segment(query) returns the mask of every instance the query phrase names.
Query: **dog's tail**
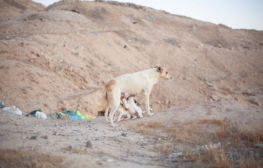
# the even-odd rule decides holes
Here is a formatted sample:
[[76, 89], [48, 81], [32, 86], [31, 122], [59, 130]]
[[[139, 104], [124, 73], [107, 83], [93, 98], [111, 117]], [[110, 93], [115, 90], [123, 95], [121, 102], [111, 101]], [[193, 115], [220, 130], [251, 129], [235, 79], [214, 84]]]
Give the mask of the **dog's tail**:
[[108, 102], [107, 92], [104, 86], [102, 93], [101, 101], [100, 105], [99, 103], [98, 111], [105, 111], [106, 108], [108, 104]]

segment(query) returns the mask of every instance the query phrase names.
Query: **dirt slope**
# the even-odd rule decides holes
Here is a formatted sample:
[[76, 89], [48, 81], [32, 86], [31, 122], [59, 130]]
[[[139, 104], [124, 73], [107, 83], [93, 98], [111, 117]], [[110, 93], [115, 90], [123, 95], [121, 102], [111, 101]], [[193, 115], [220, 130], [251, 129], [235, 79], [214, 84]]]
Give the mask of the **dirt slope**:
[[45, 7], [42, 5], [38, 3], [33, 2], [30, 0], [1, 0], [0, 3], [1, 10], [0, 13], [0, 22], [6, 21], [11, 19], [19, 15], [26, 13], [40, 11], [44, 10]]
[[[8, 104], [15, 104], [26, 112], [39, 108], [49, 112], [59, 111], [62, 107], [77, 109], [92, 114], [96, 113], [89, 103], [90, 98], [83, 96], [73, 100], [60, 101], [77, 93], [91, 89], [95, 86], [101, 86], [115, 76], [148, 68], [157, 65], [163, 65], [168, 68], [175, 80], [160, 82], [153, 90], [151, 101], [155, 110], [162, 109], [171, 106], [218, 100], [222, 98], [235, 99], [243, 103], [247, 103], [247, 99], [242, 93], [253, 92], [253, 101], [262, 104], [262, 66], [263, 60], [262, 56], [263, 32], [251, 30], [234, 30], [222, 25], [215, 25], [210, 23], [197, 21], [189, 18], [170, 14], [152, 9], [133, 5], [122, 5], [107, 3], [85, 2], [60, 2], [48, 7], [45, 11], [25, 13], [7, 21], [2, 21], [0, 25], [1, 53], [0, 63], [2, 78], [0, 82], [0, 97]], [[20, 4], [25, 4], [22, 0]], [[12, 6], [7, 9], [12, 10]]]

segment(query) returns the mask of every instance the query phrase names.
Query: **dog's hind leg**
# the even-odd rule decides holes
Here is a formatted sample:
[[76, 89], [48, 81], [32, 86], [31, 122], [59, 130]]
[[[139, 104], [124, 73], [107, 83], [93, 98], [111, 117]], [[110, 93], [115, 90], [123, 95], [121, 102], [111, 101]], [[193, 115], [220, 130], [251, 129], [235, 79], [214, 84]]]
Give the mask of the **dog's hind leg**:
[[105, 119], [108, 123], [109, 120], [108, 118], [109, 108], [110, 108], [108, 104], [105, 110], [104, 117], [105, 115]]
[[116, 124], [114, 124], [114, 120], [113, 122], [115, 112], [116, 112], [119, 107], [119, 104], [121, 103], [119, 103], [113, 106], [112, 107], [109, 117], [110, 122], [113, 127], [119, 126]]

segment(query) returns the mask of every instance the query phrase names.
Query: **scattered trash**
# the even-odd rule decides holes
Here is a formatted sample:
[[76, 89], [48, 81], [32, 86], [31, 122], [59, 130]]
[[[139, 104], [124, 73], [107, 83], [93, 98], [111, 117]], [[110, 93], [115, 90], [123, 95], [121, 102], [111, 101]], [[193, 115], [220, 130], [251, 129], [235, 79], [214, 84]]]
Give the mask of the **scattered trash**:
[[4, 107], [4, 103], [1, 99], [0, 102], [0, 108], [4, 108], [5, 106]]
[[69, 118], [65, 116], [67, 115], [62, 112], [58, 112], [58, 113], [48, 115], [51, 117], [49, 118], [58, 119], [69, 119]]
[[239, 157], [237, 153], [233, 152], [232, 151], [229, 155], [229, 157], [235, 160], [239, 159]]
[[254, 147], [259, 148], [263, 148], [263, 142], [259, 142], [261, 143], [254, 144]]
[[148, 15], [148, 18], [153, 19], [154, 19], [154, 16], [150, 15]]
[[87, 141], [86, 146], [87, 148], [91, 148], [92, 146], [92, 145], [91, 141]]
[[182, 152], [179, 152], [175, 150], [174, 151], [172, 154], [168, 155], [168, 158], [171, 159], [175, 158], [182, 155]]
[[37, 112], [36, 113], [36, 118], [47, 119], [47, 115], [44, 113], [39, 111]]
[[73, 112], [72, 110], [69, 110], [62, 112], [67, 115], [65, 116], [74, 120], [78, 120], [89, 119], [93, 119], [97, 118], [89, 115], [84, 115], [79, 112], [80, 111]]
[[31, 112], [30, 113], [25, 115], [26, 116], [30, 116], [30, 115], [34, 117], [43, 119], [47, 119], [47, 115], [43, 112], [42, 112], [40, 108], [39, 110], [35, 110]]
[[90, 33], [95, 34], [97, 37], [98, 33], [94, 30], [90, 30]]
[[221, 147], [221, 143], [219, 142], [220, 143], [212, 144], [211, 144], [199, 146], [192, 150], [192, 153], [202, 152], [207, 151], [212, 149], [216, 149], [220, 147]]
[[20, 109], [15, 106], [11, 106], [9, 107], [4, 107], [2, 108], [3, 110], [14, 114], [21, 115], [22, 117], [23, 113]]

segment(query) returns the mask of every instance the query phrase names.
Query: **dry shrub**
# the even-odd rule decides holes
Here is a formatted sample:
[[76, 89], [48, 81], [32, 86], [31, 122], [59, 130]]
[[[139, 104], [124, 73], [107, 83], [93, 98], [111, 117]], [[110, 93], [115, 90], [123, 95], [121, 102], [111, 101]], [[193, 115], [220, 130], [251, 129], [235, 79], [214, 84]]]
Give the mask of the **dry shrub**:
[[45, 154], [42, 154], [34, 152], [28, 152], [15, 150], [7, 149], [5, 150], [0, 150], [0, 167], [18, 167], [22, 168], [25, 167], [51, 167], [49, 168], [56, 167], [67, 167], [65, 164], [65, 160], [63, 157]]
[[162, 124], [163, 123], [151, 121], [149, 122], [148, 122], [146, 126], [150, 128], [161, 128], [165, 126]]
[[227, 156], [227, 153], [224, 149], [220, 148], [221, 149], [212, 149], [199, 154], [187, 153], [186, 156], [189, 159], [195, 162], [201, 162], [210, 167], [227, 168], [233, 167], [234, 165], [234, 161]]
[[213, 165], [215, 165], [215, 167], [222, 168], [229, 168], [234, 166], [234, 161], [227, 156], [227, 152], [222, 148], [218, 149], [214, 149], [208, 150], [203, 156], [202, 154], [201, 160], [204, 162], [209, 163]]
[[159, 153], [163, 155], [167, 155], [172, 153], [174, 150], [174, 144], [172, 143], [162, 143], [158, 145], [156, 145], [156, 147], [152, 150]]
[[[153, 135], [154, 132], [158, 131], [162, 133], [166, 133], [168, 137], [176, 140], [172, 141], [165, 141], [160, 143], [158, 147], [158, 143], [153, 151], [166, 155], [171, 154], [174, 150], [173, 144], [178, 143], [184, 146], [181, 151], [185, 154], [186, 158], [187, 158], [197, 163], [201, 163], [213, 167], [225, 168], [232, 167], [261, 167], [258, 165], [262, 164], [262, 159], [260, 159], [260, 156], [253, 155], [248, 157], [243, 151], [249, 148], [253, 151], [253, 145], [263, 141], [263, 130], [262, 126], [257, 129], [252, 130], [248, 130], [243, 127], [231, 124], [228, 120], [215, 118], [209, 119], [204, 119], [197, 121], [191, 121], [183, 123], [173, 121], [168, 123], [164, 124], [160, 122], [154, 122], [142, 123], [136, 126], [136, 130], [144, 134]], [[190, 151], [200, 145], [214, 144], [219, 143], [222, 145], [219, 148], [209, 149], [201, 151], [195, 152]], [[233, 158], [231, 155], [233, 150], [238, 156], [238, 158]]]
[[252, 130], [248, 130], [244, 128], [238, 128], [234, 126], [228, 126], [227, 128], [221, 129], [217, 131], [216, 132], [216, 138], [220, 140], [221, 141], [228, 141], [232, 142], [233, 145], [239, 145], [241, 141], [242, 142], [245, 143], [245, 144], [250, 146], [256, 143], [261, 142], [263, 141], [263, 128], [256, 129]]
[[200, 124], [211, 124], [220, 126], [227, 127], [229, 126], [229, 122], [227, 120], [223, 120], [215, 118], [211, 118], [213, 119], [203, 119], [198, 122]]
[[241, 159], [240, 159], [238, 164], [239, 166], [237, 167], [244, 168], [261, 168], [261, 167], [260, 163], [253, 157], [251, 156], [247, 158], [245, 157], [241, 157]]
[[71, 147], [73, 146], [70, 146], [60, 149], [64, 152], [68, 152], [77, 154], [86, 155], [88, 154], [88, 151], [84, 149], [79, 149]]

